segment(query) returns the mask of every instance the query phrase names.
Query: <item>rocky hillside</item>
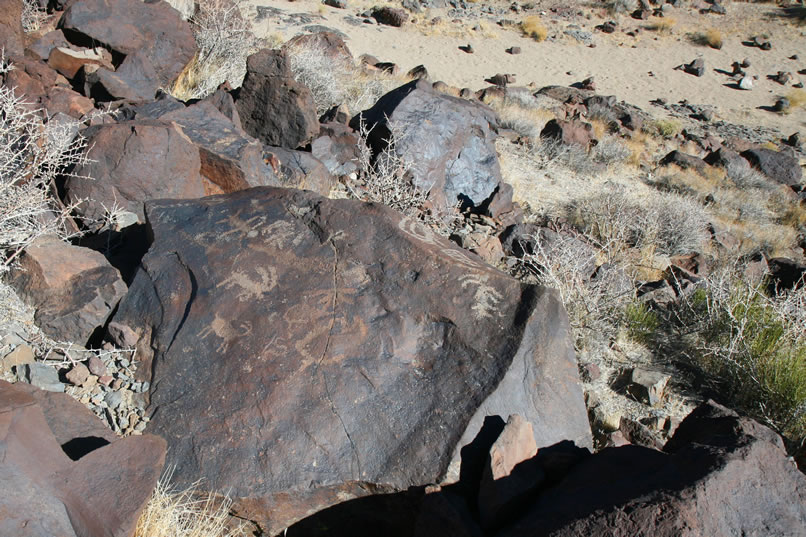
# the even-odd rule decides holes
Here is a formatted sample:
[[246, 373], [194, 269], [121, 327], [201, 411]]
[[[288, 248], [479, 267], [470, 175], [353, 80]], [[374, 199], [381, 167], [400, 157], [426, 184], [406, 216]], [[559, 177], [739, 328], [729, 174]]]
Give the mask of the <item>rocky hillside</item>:
[[[590, 78], [571, 85], [517, 86], [511, 73], [490, 73], [489, 84], [474, 90], [437, 81], [423, 64], [402, 75], [398, 66], [367, 55], [355, 58], [339, 30], [314, 25], [287, 41], [272, 43], [255, 33], [261, 21], [290, 24], [284, 10], [223, 0], [193, 4], [126, 0], [71, 0], [41, 5], [20, 0], [0, 0], [0, 278], [0, 535], [35, 537], [306, 535], [631, 536], [806, 535], [806, 417], [806, 203], [800, 135], [720, 120], [708, 106], [664, 103], [664, 118], [598, 90]], [[344, 17], [393, 29], [416, 23], [425, 6], [409, 2], [362, 8]], [[530, 14], [535, 5], [512, 6], [526, 39], [546, 38]], [[641, 2], [634, 19], [663, 18], [664, 7]], [[473, 5], [427, 6], [470, 18]], [[704, 66], [695, 61], [680, 68], [698, 78]], [[778, 112], [805, 114], [789, 100]], [[740, 64], [734, 72], [740, 87], [748, 76]]]

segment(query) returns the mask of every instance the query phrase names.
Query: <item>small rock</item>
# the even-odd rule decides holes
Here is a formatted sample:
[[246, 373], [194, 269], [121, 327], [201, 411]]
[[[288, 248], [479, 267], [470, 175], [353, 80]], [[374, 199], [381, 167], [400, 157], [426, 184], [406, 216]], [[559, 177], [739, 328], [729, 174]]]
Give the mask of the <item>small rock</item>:
[[346, 9], [347, 5], [346, 1], [344, 0], [324, 0], [324, 4], [329, 6], [332, 7], [340, 9]]
[[638, 445], [658, 450], [662, 450], [663, 445], [652, 433], [648, 427], [634, 420], [628, 418], [622, 417], [619, 426], [619, 430], [631, 444]]
[[104, 401], [110, 409], [117, 409], [121, 405], [123, 400], [123, 396], [122, 392], [118, 391], [112, 391], [108, 392], [104, 398]]
[[746, 58], [744, 59], [743, 59], [740, 65], [744, 68], [749, 68], [751, 65], [750, 59]]
[[614, 33], [617, 27], [617, 23], [614, 21], [608, 21], [595, 27], [595, 29], [603, 32], [604, 33], [610, 34]]
[[580, 369], [580, 373], [582, 378], [584, 382], [593, 382], [597, 380], [601, 377], [601, 371], [600, 367], [596, 364], [592, 363], [588, 363], [583, 365]]
[[120, 379], [115, 379], [110, 386], [111, 389], [116, 390], [120, 390], [123, 386], [124, 382]]
[[33, 351], [27, 344], [19, 344], [16, 348], [6, 355], [0, 360], [0, 370], [11, 371], [13, 367], [18, 367], [26, 364], [33, 363], [35, 359]]
[[94, 375], [99, 377], [103, 377], [107, 375], [107, 369], [105, 365], [101, 359], [97, 356], [94, 355], [89, 358], [87, 366], [90, 372]]
[[65, 376], [68, 381], [75, 386], [82, 386], [87, 380], [90, 374], [89, 369], [82, 363], [78, 361]]
[[463, 51], [469, 54], [473, 54], [474, 50], [471, 44], [466, 44], [468, 45], [459, 46], [458, 48]]
[[58, 371], [54, 368], [42, 363], [30, 363], [21, 365], [17, 369], [19, 379], [32, 385], [47, 391], [56, 392], [65, 392], [65, 385], [59, 381]]
[[632, 370], [627, 388], [627, 392], [637, 400], [646, 404], [653, 406], [660, 402], [663, 397], [670, 376], [661, 372], [638, 368]]
[[801, 144], [802, 144], [801, 137], [799, 132], [795, 132], [787, 138], [788, 139], [784, 142], [788, 145], [795, 148], [800, 148]]
[[378, 7], [373, 10], [371, 16], [380, 24], [396, 27], [400, 27], [408, 21], [409, 17], [408, 13], [403, 9], [388, 7]]
[[702, 77], [705, 73], [705, 64], [703, 58], [697, 58], [688, 64], [684, 65], [683, 70], [687, 73], [691, 74], [698, 77]]
[[422, 79], [429, 80], [429, 74], [425, 66], [421, 64], [415, 67], [408, 71], [407, 76], [408, 78], [413, 80], [416, 79]]
[[790, 107], [790, 102], [788, 98], [784, 97], [781, 97], [776, 100], [774, 107], [774, 110], [779, 113], [788, 111]]
[[766, 51], [771, 50], [772, 46], [770, 40], [761, 36], [754, 37], [752, 42], [754, 46]]
[[749, 76], [745, 76], [743, 77], [742, 77], [738, 84], [740, 89], [745, 90], [752, 90], [753, 86], [753, 79]]
[[792, 80], [793, 76], [790, 72], [779, 71], [778, 73], [769, 77], [772, 80], [782, 85], [786, 85]]
[[108, 386], [113, 382], [114, 378], [110, 375], [104, 375], [99, 377], [98, 381], [101, 385], [109, 387]]
[[512, 55], [516, 55], [521, 53], [521, 48], [516, 46], [514, 46], [507, 49], [506, 48], [506, 52]]
[[582, 81], [580, 85], [580, 89], [592, 91], [596, 91], [596, 87], [595, 82], [593, 77], [589, 77]]

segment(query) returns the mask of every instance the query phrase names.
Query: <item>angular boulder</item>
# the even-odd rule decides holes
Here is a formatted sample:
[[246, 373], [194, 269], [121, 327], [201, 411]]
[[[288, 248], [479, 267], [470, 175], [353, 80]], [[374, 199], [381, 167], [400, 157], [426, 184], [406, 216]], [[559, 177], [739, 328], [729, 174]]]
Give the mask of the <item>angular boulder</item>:
[[137, 120], [90, 127], [85, 132], [90, 147], [89, 162], [76, 170], [76, 176], [69, 177], [64, 185], [68, 201], [86, 200], [79, 206], [80, 213], [91, 230], [97, 228], [106, 211], [116, 206], [137, 215], [139, 222], [144, 223], [143, 202], [150, 199], [163, 198], [197, 198], [205, 195], [204, 183], [200, 174], [201, 161], [198, 149], [177, 125], [169, 121], [155, 120]]
[[[132, 535], [139, 516], [157, 482], [164, 464], [166, 443], [153, 435], [135, 436], [117, 440], [98, 437], [95, 429], [70, 429], [73, 417], [86, 420], [88, 415], [97, 420], [88, 410], [76, 402], [70, 413], [60, 412], [62, 435], [55, 436], [50, 424], [48, 408], [42, 406], [42, 396], [29, 387], [10, 384], [0, 379], [0, 479], [3, 485], [0, 490], [0, 535], [20, 537], [82, 537], [92, 535]], [[63, 394], [60, 402], [72, 398]]]
[[376, 155], [385, 149], [391, 134], [395, 133], [394, 151], [411, 164], [413, 185], [430, 192], [429, 197], [437, 206], [452, 207], [461, 199], [471, 201], [476, 207], [490, 197], [501, 182], [501, 173], [494, 143], [497, 120], [494, 112], [485, 105], [436, 92], [427, 81], [417, 80], [396, 89], [382, 97], [373, 107], [353, 118], [349, 126], [358, 131], [362, 120], [369, 131], [368, 142]]
[[308, 152], [275, 147], [264, 146], [264, 161], [268, 162], [276, 172], [277, 181], [272, 186], [310, 190], [324, 196], [328, 196], [332, 188], [336, 184], [336, 180], [324, 163]]
[[100, 44], [108, 48], [118, 56], [117, 64], [123, 61], [124, 57], [137, 53], [142, 54], [157, 75], [159, 84], [167, 86], [172, 82], [193, 57], [196, 51], [196, 46], [189, 24], [181, 19], [179, 13], [164, 1], [144, 2], [137, 0], [75, 0], [69, 4], [59, 22], [59, 26], [70, 41], [78, 45], [93, 46]]
[[112, 70], [105, 68], [84, 69], [83, 80], [84, 91], [86, 95], [90, 95], [97, 101], [103, 102], [123, 99], [133, 101], [144, 101], [153, 99], [160, 84], [159, 77], [149, 59], [142, 53], [138, 52], [127, 56], [116, 70]]
[[149, 430], [167, 439], [175, 483], [185, 486], [201, 478], [233, 496], [237, 514], [258, 522], [268, 534], [275, 534], [303, 517], [351, 497], [458, 479], [462, 448], [474, 439], [488, 416], [520, 415], [533, 424], [534, 441], [538, 448], [568, 439], [590, 447], [591, 438], [565, 312], [554, 291], [520, 283], [438, 236], [428, 228], [381, 205], [323, 198], [306, 191], [263, 187], [192, 201], [149, 202], [146, 211], [153, 243], [109, 327], [109, 336], [119, 343], [135, 344], [142, 362], [137, 372], [151, 382]]
[[127, 289], [117, 270], [111, 266], [101, 254], [89, 249], [71, 245], [55, 237], [45, 236], [37, 239], [25, 249], [20, 259], [21, 270], [14, 271], [8, 277], [9, 283], [26, 302], [36, 308], [34, 319], [38, 327], [46, 334], [57, 341], [66, 341], [85, 345], [95, 330], [104, 325], [111, 312]]
[[176, 122], [191, 141], [199, 148], [201, 159], [201, 174], [213, 184], [208, 187], [208, 193], [227, 193], [255, 186], [278, 185], [277, 179], [271, 166], [264, 160], [262, 144], [238, 128], [210, 101], [204, 101], [188, 107], [181, 107], [161, 115], [162, 119]]
[[310, 90], [302, 84], [297, 83], [288, 65], [287, 53], [283, 50], [274, 50], [264, 49], [249, 56], [247, 60], [247, 72], [237, 98], [236, 104], [244, 130], [265, 144], [293, 149], [306, 145], [319, 133], [319, 126], [314, 99]]
[[540, 138], [555, 140], [563, 144], [570, 145], [576, 145], [586, 149], [595, 141], [592, 124], [586, 122], [575, 120], [561, 120], [551, 119], [544, 127], [540, 134]]
[[787, 457], [780, 437], [768, 428], [712, 402], [706, 402], [683, 421], [662, 452], [647, 448], [629, 445], [605, 450], [578, 463], [559, 484], [542, 492], [528, 515], [500, 535], [504, 537], [528, 535], [559, 537], [651, 535], [662, 537], [720, 535], [801, 535], [806, 527], [806, 478]]

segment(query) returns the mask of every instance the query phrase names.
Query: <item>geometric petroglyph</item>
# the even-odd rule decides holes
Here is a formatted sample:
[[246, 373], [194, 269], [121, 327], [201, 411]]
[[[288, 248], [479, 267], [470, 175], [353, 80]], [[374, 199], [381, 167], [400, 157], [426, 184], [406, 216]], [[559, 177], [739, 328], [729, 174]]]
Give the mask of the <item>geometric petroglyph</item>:
[[478, 262], [462, 251], [454, 248], [445, 248], [440, 251], [445, 256], [455, 261], [460, 265], [474, 269], [486, 269], [487, 267], [481, 263]]

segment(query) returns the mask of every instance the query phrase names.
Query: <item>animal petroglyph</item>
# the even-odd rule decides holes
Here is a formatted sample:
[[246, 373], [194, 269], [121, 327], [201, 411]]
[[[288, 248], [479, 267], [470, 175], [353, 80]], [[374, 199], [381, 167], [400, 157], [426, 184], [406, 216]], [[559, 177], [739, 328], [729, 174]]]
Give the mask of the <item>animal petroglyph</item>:
[[244, 302], [258, 298], [263, 294], [271, 291], [277, 284], [277, 272], [275, 268], [271, 266], [264, 267], [256, 267], [254, 271], [260, 279], [253, 279], [246, 272], [238, 271], [233, 272], [230, 276], [216, 285], [217, 288], [222, 287], [227, 290], [237, 288], [237, 297], [240, 302]]
[[218, 353], [227, 351], [231, 342], [235, 339], [245, 337], [251, 334], [252, 330], [252, 326], [250, 322], [246, 321], [238, 321], [235, 327], [232, 322], [221, 317], [216, 313], [214, 318], [210, 325], [206, 327], [197, 334], [200, 339], [205, 339], [211, 335], [215, 335], [222, 340], [216, 348]]
[[477, 319], [492, 317], [494, 313], [499, 313], [497, 307], [503, 297], [500, 293], [487, 283], [490, 276], [479, 274], [468, 274], [459, 278], [463, 289], [471, 286], [475, 286], [474, 297], [474, 304], [471, 309]]
[[405, 217], [400, 220], [398, 225], [399, 229], [409, 236], [421, 242], [432, 245], [435, 245], [439, 243], [438, 235], [425, 224], [412, 218]]

